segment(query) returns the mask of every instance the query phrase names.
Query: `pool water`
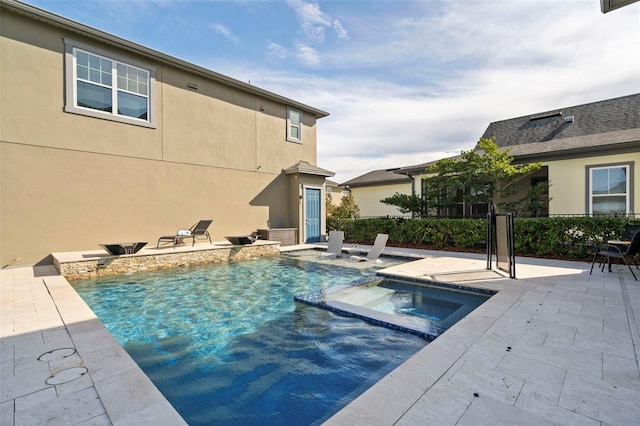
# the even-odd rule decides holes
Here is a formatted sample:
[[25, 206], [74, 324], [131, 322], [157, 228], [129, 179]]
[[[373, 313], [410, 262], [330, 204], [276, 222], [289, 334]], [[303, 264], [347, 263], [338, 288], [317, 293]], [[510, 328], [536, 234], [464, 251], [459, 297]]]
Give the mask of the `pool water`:
[[338, 316], [332, 312], [293, 302], [293, 295], [373, 277], [376, 271], [371, 268], [356, 269], [283, 257], [185, 268], [167, 271], [142, 273], [73, 282], [74, 287], [110, 331], [190, 425], [235, 424], [320, 424], [424, 346], [427, 342], [419, 337], [368, 324], [357, 319]]
[[425, 319], [443, 332], [490, 298], [493, 292], [486, 293], [426, 284], [420, 284], [391, 279], [383, 279], [377, 286], [394, 291], [387, 301], [371, 307], [371, 309], [384, 311], [388, 310], [393, 313], [417, 316]]

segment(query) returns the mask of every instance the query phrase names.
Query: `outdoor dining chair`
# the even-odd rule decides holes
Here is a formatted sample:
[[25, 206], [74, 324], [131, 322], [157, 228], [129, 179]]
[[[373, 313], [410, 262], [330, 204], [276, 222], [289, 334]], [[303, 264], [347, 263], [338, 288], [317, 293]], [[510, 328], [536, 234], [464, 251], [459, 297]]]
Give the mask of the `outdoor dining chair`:
[[625, 242], [613, 244], [605, 244], [598, 247], [595, 251], [591, 266], [590, 275], [592, 274], [594, 264], [598, 255], [602, 260], [602, 271], [604, 271], [604, 264], [607, 263], [609, 272], [611, 272], [611, 259], [613, 258], [622, 260], [628, 267], [636, 281], [638, 280], [630, 264], [633, 263], [636, 267], [636, 269], [640, 269], [638, 263], [637, 256], [640, 252], [640, 232], [635, 232], [628, 243]]

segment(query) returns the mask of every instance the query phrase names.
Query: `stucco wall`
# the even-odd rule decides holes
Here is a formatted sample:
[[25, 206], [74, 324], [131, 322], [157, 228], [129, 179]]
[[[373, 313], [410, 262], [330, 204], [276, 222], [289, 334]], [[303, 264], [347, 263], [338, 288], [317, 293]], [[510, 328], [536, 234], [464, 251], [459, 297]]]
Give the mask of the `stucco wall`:
[[373, 186], [368, 186], [351, 188], [351, 193], [354, 200], [358, 206], [362, 217], [375, 216], [398, 216], [403, 214], [395, 207], [387, 205], [380, 202], [379, 200], [392, 196], [396, 193], [411, 195], [411, 183], [404, 183], [402, 184], [397, 184]]
[[[211, 230], [213, 239], [251, 232], [259, 228], [296, 226], [298, 219], [290, 205], [290, 185], [282, 170], [302, 160], [316, 164], [316, 116], [303, 111], [303, 144], [286, 142], [286, 105], [258, 95], [226, 86], [213, 80], [92, 39], [3, 10], [0, 16], [0, 83], [1, 87], [0, 142], [0, 264], [31, 264], [42, 260], [51, 252], [95, 249], [98, 243], [144, 241], [154, 244], [158, 237], [189, 226], [201, 219], [214, 219]], [[64, 112], [65, 96], [64, 41], [65, 37], [153, 66], [157, 70], [154, 102], [157, 128], [149, 128]], [[197, 90], [187, 87], [187, 83], [197, 83]]]
[[633, 204], [632, 212], [640, 212], [640, 180], [638, 167], [640, 166], [640, 153], [625, 153], [627, 154], [609, 155], [547, 162], [543, 163], [548, 166], [550, 183], [549, 194], [551, 198], [549, 214], [586, 214], [587, 191], [587, 182], [586, 167], [616, 163], [634, 162], [633, 191]]

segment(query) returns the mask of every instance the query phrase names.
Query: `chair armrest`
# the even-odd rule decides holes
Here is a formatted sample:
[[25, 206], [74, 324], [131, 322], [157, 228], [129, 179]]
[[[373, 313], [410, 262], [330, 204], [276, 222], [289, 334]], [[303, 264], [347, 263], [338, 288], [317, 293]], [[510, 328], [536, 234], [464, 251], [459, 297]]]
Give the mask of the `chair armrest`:
[[600, 246], [599, 246], [597, 250], [597, 252], [608, 251], [617, 251], [620, 256], [623, 256], [624, 254], [620, 247], [614, 244], [604, 244]]

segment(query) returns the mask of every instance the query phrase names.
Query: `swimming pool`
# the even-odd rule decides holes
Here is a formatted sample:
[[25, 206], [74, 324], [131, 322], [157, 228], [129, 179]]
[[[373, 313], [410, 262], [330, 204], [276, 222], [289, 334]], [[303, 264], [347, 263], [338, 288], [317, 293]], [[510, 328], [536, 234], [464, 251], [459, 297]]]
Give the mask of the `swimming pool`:
[[313, 290], [372, 278], [376, 272], [372, 267], [356, 269], [283, 257], [194, 267], [167, 271], [143, 273], [72, 282], [75, 288], [109, 330], [189, 424], [316, 424], [324, 421], [405, 360], [425, 346], [426, 341], [418, 337], [371, 325], [356, 319], [342, 317], [321, 309], [295, 303], [292, 296]]

